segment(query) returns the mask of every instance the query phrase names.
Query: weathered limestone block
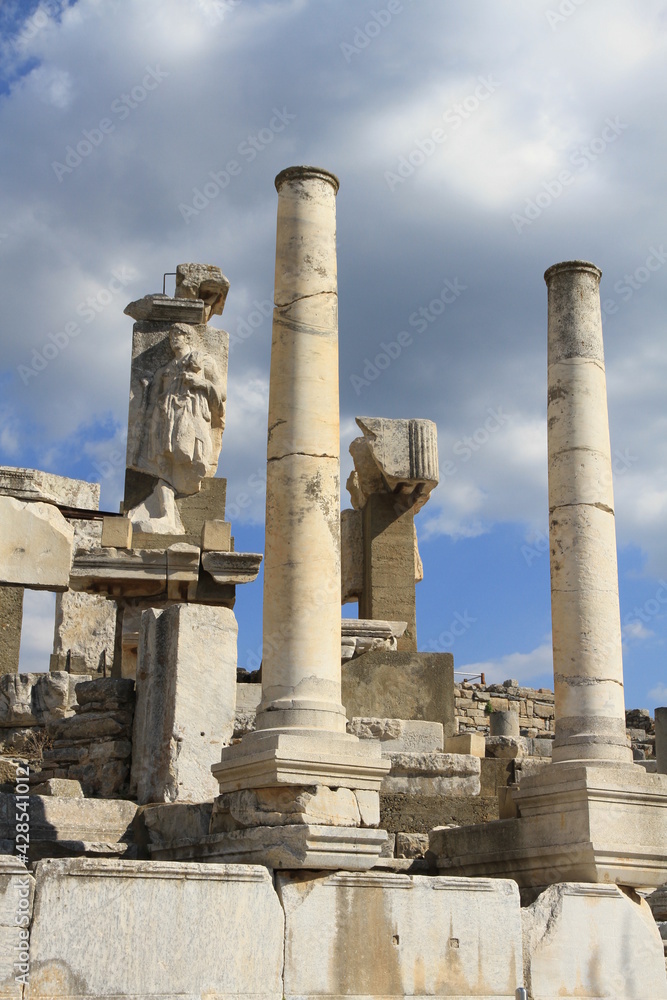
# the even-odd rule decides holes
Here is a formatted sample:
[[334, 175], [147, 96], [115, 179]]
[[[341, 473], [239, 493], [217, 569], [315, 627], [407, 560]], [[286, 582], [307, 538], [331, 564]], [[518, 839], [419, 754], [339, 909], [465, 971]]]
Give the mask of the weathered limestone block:
[[444, 751], [450, 753], [471, 754], [481, 758], [485, 758], [486, 748], [486, 741], [484, 735], [480, 733], [462, 733], [446, 738], [444, 742]]
[[451, 754], [427, 752], [410, 752], [396, 753], [392, 752], [386, 755], [391, 763], [391, 770], [383, 780], [382, 793], [409, 793], [413, 791], [422, 795], [471, 796], [480, 795], [480, 758], [471, 755]]
[[340, 872], [326, 876], [293, 877], [288, 874], [277, 875], [278, 890], [285, 912], [286, 945], [284, 979], [284, 997], [345, 996], [386, 997], [513, 997], [522, 974], [521, 916], [518, 890], [513, 882], [423, 877], [398, 874]]
[[402, 621], [385, 621], [377, 619], [355, 619], [341, 618], [341, 661], [346, 661], [370, 651], [383, 649], [394, 652], [398, 647], [399, 640], [405, 634], [408, 622]]
[[34, 589], [65, 590], [68, 585], [73, 550], [74, 530], [55, 506], [46, 503], [17, 500], [9, 496], [0, 496], [0, 521], [4, 527], [0, 539], [0, 583], [20, 585]]
[[88, 511], [98, 510], [101, 484], [61, 476], [33, 469], [0, 466], [0, 495], [10, 496], [23, 500], [41, 500]]
[[0, 728], [45, 725], [73, 715], [76, 702], [76, 686], [83, 678], [79, 676], [73, 676], [63, 671], [48, 673], [25, 673], [0, 677]]
[[[135, 998], [227, 998], [254, 997], [258, 1000], [281, 1000], [284, 922], [282, 910], [267, 869], [259, 867], [164, 863], [159, 861], [130, 862], [117, 860], [70, 859], [41, 861], [36, 867], [36, 895], [35, 918], [31, 934], [30, 1000], [77, 1000]], [[105, 925], [113, 929], [113, 939], [101, 931], [94, 914], [104, 915]]]
[[[132, 839], [130, 826], [137, 810], [137, 804], [129, 801], [55, 796], [30, 795], [30, 849], [39, 842], [94, 842], [110, 844], [129, 843]], [[0, 794], [0, 839], [15, 840], [16, 815], [15, 797], [11, 794]]]
[[[69, 590], [56, 595], [54, 643], [51, 669], [64, 669], [62, 662], [70, 652], [70, 669], [75, 673], [75, 660], [80, 664], [76, 672], [94, 675], [111, 672], [114, 656], [117, 608], [115, 603], [95, 594], [79, 593]], [[102, 532], [100, 520], [77, 518], [71, 522], [74, 527], [74, 552], [89, 551], [100, 545]], [[123, 520], [116, 517], [115, 522]]]
[[348, 718], [359, 717], [401, 718], [442, 723], [445, 737], [455, 734], [453, 696], [453, 656], [447, 653], [388, 652], [381, 650], [367, 653], [342, 665], [342, 696]]
[[429, 843], [427, 834], [415, 833], [407, 833], [401, 832], [396, 834], [395, 849], [395, 856], [398, 858], [415, 858], [422, 857], [428, 850]]
[[[355, 827], [363, 825], [357, 796], [353, 790], [348, 788], [330, 788], [323, 786], [291, 786], [257, 789], [244, 789], [237, 792], [224, 793], [215, 800], [211, 820], [211, 833], [232, 831], [249, 827], [303, 824]], [[375, 824], [379, 822], [379, 807]]]
[[362, 739], [376, 739], [382, 743], [382, 751], [397, 754], [405, 752], [442, 752], [444, 739], [442, 723], [400, 719], [362, 718], [352, 718], [347, 725], [347, 731]]
[[142, 635], [136, 682], [137, 696], [133, 741], [132, 782], [139, 802], [200, 801], [213, 798], [218, 791], [218, 784], [211, 774], [211, 764], [219, 759], [221, 750], [231, 739], [235, 716], [237, 623], [232, 610], [199, 605], [174, 605], [161, 612], [149, 610], [142, 615]]
[[548, 1000], [561, 996], [622, 998], [626, 1000], [664, 1000], [667, 994], [662, 941], [647, 903], [630, 890], [624, 892], [615, 886], [575, 883], [563, 883], [549, 887], [531, 906], [522, 909], [524, 951], [525, 983], [533, 1000]]
[[21, 638], [24, 590], [20, 587], [0, 586], [0, 674], [13, 674], [18, 673]]
[[204, 304], [204, 317], [207, 323], [212, 316], [222, 314], [230, 285], [229, 281], [218, 266], [193, 263], [177, 264], [175, 298], [200, 299]]
[[30, 921], [32, 917], [35, 881], [22, 863], [15, 858], [8, 855], [0, 855], [0, 997], [21, 1000], [26, 994], [24, 985], [16, 979], [30, 971], [28, 942]]

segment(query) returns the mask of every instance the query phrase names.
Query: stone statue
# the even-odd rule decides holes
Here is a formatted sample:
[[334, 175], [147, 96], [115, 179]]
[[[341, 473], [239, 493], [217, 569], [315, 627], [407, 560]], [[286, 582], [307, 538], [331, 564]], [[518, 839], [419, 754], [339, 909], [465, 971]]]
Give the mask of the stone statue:
[[214, 359], [208, 354], [193, 347], [198, 332], [186, 323], [174, 323], [169, 330], [169, 342], [173, 357], [155, 372], [151, 380], [144, 380], [146, 421], [142, 446], [142, 469], [156, 477], [158, 481], [151, 495], [128, 514], [138, 529], [146, 531], [182, 533], [182, 525], [174, 502], [176, 494], [192, 494], [198, 492], [203, 477], [215, 475], [225, 419], [225, 388]]

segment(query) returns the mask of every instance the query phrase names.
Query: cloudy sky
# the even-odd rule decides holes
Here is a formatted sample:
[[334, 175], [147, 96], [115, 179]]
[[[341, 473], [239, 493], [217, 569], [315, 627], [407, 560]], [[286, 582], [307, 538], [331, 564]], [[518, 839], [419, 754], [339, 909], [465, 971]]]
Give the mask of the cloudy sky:
[[[116, 510], [122, 493], [132, 323], [122, 312], [128, 301], [162, 288], [162, 275], [184, 260], [219, 264], [232, 287], [221, 323], [231, 334], [228, 416], [219, 473], [228, 477], [228, 509], [239, 549], [262, 551], [263, 493], [257, 485], [264, 468], [276, 204], [273, 176], [287, 165], [316, 163], [339, 175], [338, 216], [342, 445], [346, 478], [355, 415], [431, 418], [438, 426], [442, 482], [417, 520], [426, 579], [418, 587], [419, 648], [453, 651], [457, 669], [551, 687], [546, 435], [546, 267], [558, 261], [583, 257], [601, 267], [628, 708], [667, 703], [667, 344], [665, 330], [667, 267], [666, 136], [667, 2], [610, 0], [376, 0], [41, 0], [2, 0], [0, 255], [3, 293], [0, 462], [101, 481], [103, 509]], [[45, 668], [51, 633], [50, 608], [41, 595], [27, 604], [23, 666]], [[238, 588], [239, 662], [252, 664], [259, 643], [260, 586]], [[386, 351], [404, 330], [400, 352], [385, 365]]]

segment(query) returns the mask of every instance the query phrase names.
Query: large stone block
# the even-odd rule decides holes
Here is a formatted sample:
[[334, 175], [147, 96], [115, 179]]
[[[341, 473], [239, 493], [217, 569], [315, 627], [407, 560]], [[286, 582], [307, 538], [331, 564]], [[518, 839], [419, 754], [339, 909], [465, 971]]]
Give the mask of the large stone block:
[[549, 887], [533, 904], [522, 911], [524, 946], [525, 984], [532, 1000], [552, 1000], [557, 997], [621, 998], [625, 1000], [664, 1000], [667, 996], [667, 983], [661, 938], [647, 903], [630, 890], [623, 892], [615, 886], [575, 883], [563, 883]]
[[402, 832], [427, 834], [435, 828], [447, 825], [458, 826], [473, 824], [486, 824], [492, 820], [497, 820], [499, 816], [497, 796], [473, 796], [421, 794], [413, 789], [408, 793], [396, 793], [380, 791], [380, 826], [391, 834]]
[[453, 657], [448, 653], [416, 652], [389, 652], [381, 650], [366, 653], [342, 666], [342, 699], [348, 719], [360, 717], [400, 718], [438, 722], [442, 723], [445, 737], [454, 736], [456, 728], [454, 710]]
[[480, 759], [472, 755], [436, 753], [403, 752], [385, 754], [391, 764], [391, 770], [383, 780], [382, 791], [386, 793], [411, 793], [438, 796], [475, 796], [480, 794]]
[[161, 612], [150, 609], [142, 614], [142, 632], [136, 684], [137, 700], [134, 724], [132, 782], [139, 802], [202, 801], [214, 798], [219, 786], [211, 773], [211, 764], [220, 759], [221, 748], [231, 740], [235, 718], [237, 622], [231, 609], [192, 605], [175, 605]]
[[23, 983], [16, 979], [29, 972], [28, 955], [28, 945], [29, 927], [32, 916], [34, 889], [34, 879], [22, 863], [15, 858], [8, 855], [0, 855], [0, 997], [22, 999], [26, 994]]
[[347, 731], [362, 739], [375, 739], [380, 741], [383, 753], [407, 753], [441, 752], [443, 748], [443, 728], [442, 723], [397, 719], [363, 718], [352, 718], [347, 725]]
[[24, 586], [32, 589], [65, 590], [68, 585], [73, 552], [74, 530], [55, 506], [46, 503], [21, 501], [9, 496], [0, 496], [0, 520], [4, 528], [0, 540], [0, 584], [11, 584]]
[[[31, 795], [29, 800], [30, 822], [30, 841], [75, 841], [109, 843], [129, 842], [132, 838], [130, 828], [137, 810], [136, 803], [124, 800], [112, 800], [68, 797]], [[11, 794], [0, 794], [0, 839], [13, 840], [16, 834], [15, 797]]]
[[83, 510], [98, 510], [101, 484], [61, 476], [39, 470], [0, 466], [0, 495], [12, 496], [24, 500], [41, 500]]
[[281, 1000], [284, 917], [268, 871], [259, 867], [77, 859], [41, 861], [36, 867], [36, 905], [31, 937], [30, 1000], [89, 1000], [93, 998], [179, 1000], [235, 1000], [251, 996], [257, 1000]]
[[513, 998], [522, 977], [521, 917], [518, 890], [513, 882], [423, 877], [398, 874], [341, 872], [327, 876], [293, 877], [285, 873], [277, 876], [278, 889], [285, 913], [286, 946], [284, 980], [284, 997], [400, 997]]
[[472, 876], [512, 877], [522, 886], [539, 887], [557, 882], [576, 881], [615, 883], [643, 888], [662, 884], [667, 876], [667, 779], [663, 774], [648, 774], [637, 766], [562, 766], [550, 764], [522, 780], [519, 789], [512, 793], [520, 816], [481, 826], [431, 831], [431, 848], [441, 873]]

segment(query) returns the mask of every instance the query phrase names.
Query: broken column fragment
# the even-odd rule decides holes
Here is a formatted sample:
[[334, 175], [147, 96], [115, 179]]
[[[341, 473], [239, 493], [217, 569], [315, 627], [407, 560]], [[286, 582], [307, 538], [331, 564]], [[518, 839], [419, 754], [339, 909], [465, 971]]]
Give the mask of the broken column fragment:
[[360, 618], [407, 621], [407, 628], [397, 644], [400, 651], [417, 651], [415, 585], [422, 575], [413, 517], [427, 501], [438, 482], [437, 428], [433, 421], [357, 417], [356, 422], [364, 433], [349, 446], [356, 467], [347, 482], [354, 510], [342, 511], [343, 602], [358, 599]]

